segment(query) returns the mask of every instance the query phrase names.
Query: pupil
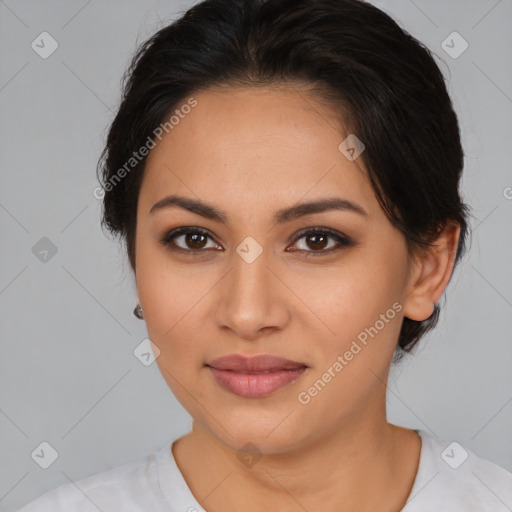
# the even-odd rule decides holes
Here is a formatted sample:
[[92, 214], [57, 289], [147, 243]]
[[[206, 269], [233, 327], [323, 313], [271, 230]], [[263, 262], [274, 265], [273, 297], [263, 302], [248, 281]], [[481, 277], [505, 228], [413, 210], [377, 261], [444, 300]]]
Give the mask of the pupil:
[[[324, 235], [315, 234], [308, 236], [308, 240], [312, 240], [316, 239], [318, 238], [323, 240], [324, 243], [326, 238]], [[312, 246], [312, 248], [317, 249], [323, 249], [325, 245], [326, 244], [322, 244], [322, 242], [315, 242], [313, 241], [313, 243], [308, 245]]]
[[192, 245], [194, 245], [197, 247], [203, 247], [204, 244], [204, 242], [202, 246], [201, 243], [200, 238], [204, 238], [206, 237], [202, 234], [188, 234], [187, 236], [186, 234], [186, 239], [187, 243], [190, 241], [192, 241]]

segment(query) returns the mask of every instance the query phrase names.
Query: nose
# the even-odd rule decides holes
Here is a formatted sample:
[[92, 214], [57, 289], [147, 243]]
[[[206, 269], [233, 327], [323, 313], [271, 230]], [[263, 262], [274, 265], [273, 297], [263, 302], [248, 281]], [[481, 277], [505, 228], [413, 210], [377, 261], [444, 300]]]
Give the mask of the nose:
[[279, 278], [278, 270], [271, 268], [271, 261], [265, 250], [253, 261], [246, 260], [237, 253], [233, 252], [230, 270], [219, 285], [216, 309], [216, 323], [222, 330], [230, 329], [238, 338], [253, 341], [272, 332], [284, 329], [290, 320], [290, 311], [288, 301], [290, 296], [290, 292], [283, 283], [283, 277]]

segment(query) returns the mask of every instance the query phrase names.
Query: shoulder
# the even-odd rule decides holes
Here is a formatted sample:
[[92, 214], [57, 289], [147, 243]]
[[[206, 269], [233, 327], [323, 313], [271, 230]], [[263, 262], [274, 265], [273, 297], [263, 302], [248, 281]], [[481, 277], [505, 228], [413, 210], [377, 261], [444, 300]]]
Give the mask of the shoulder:
[[[153, 505], [152, 500], [157, 503], [158, 497], [152, 492], [156, 485], [158, 489], [157, 472], [158, 452], [103, 472], [92, 475], [73, 482], [66, 483], [47, 492], [17, 511], [20, 512], [88, 512], [128, 510], [133, 511], [142, 510]], [[159, 509], [155, 505], [154, 510]]]
[[457, 442], [444, 439], [438, 439], [425, 432], [420, 430], [423, 446], [416, 479], [404, 512], [421, 512], [435, 510], [441, 512], [509, 512], [512, 508], [512, 474], [502, 467], [477, 455]]

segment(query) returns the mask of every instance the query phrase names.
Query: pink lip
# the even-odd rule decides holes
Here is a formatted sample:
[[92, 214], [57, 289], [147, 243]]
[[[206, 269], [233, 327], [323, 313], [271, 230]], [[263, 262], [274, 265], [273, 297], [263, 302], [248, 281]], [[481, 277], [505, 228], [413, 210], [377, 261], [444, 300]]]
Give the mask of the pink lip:
[[215, 359], [206, 365], [210, 370], [218, 383], [224, 388], [233, 393], [245, 397], [261, 397], [272, 393], [297, 380], [307, 367], [305, 364], [269, 355], [263, 355], [247, 358], [236, 354]]

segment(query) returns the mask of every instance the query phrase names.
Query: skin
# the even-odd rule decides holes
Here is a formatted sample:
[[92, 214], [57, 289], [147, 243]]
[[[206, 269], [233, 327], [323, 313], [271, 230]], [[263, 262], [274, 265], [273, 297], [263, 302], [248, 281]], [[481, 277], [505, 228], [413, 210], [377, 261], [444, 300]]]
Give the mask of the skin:
[[[160, 351], [156, 364], [173, 393], [193, 418], [192, 431], [172, 444], [172, 453], [192, 493], [208, 512], [279, 510], [286, 511], [321, 510], [352, 512], [401, 510], [414, 484], [422, 441], [414, 431], [387, 423], [385, 405], [387, 379], [403, 316], [419, 321], [428, 318], [451, 277], [460, 226], [448, 225], [431, 250], [408, 255], [403, 235], [386, 218], [366, 177], [361, 157], [352, 162], [337, 149], [348, 133], [327, 106], [305, 90], [290, 86], [253, 88], [211, 88], [193, 95], [198, 104], [150, 151], [139, 196], [136, 238], [136, 284], [150, 338]], [[204, 364], [214, 358], [235, 353], [246, 355], [271, 354], [304, 363], [309, 367], [295, 382], [263, 398], [243, 398], [220, 387]], [[370, 327], [397, 301], [402, 307], [351, 361], [307, 404], [298, 402], [298, 395], [319, 379], [365, 328]], [[302, 201], [338, 196], [360, 204], [369, 215], [365, 217], [349, 211], [329, 210], [275, 225], [273, 213]], [[175, 206], [149, 213], [155, 203], [171, 193], [202, 200], [227, 213], [227, 225]], [[210, 234], [199, 247], [179, 235], [173, 241], [189, 253], [173, 251], [158, 240], [180, 225], [206, 229]], [[312, 227], [328, 227], [353, 240], [354, 245], [318, 255], [339, 243], [329, 237], [322, 244], [305, 236], [296, 241], [297, 233]], [[250, 235], [264, 251], [249, 264], [235, 250]], [[248, 441], [257, 447], [259, 458], [250, 466], [236, 456]]]

